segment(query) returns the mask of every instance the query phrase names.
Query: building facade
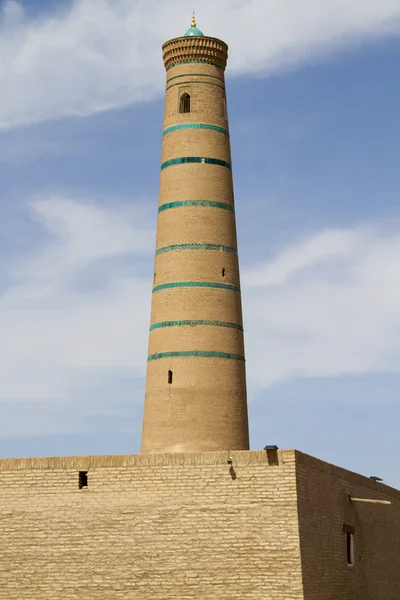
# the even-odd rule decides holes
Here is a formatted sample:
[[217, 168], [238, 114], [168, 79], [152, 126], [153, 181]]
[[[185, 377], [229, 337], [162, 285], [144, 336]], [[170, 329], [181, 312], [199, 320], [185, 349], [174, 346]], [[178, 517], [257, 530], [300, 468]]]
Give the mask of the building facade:
[[[147, 454], [123, 456], [73, 457], [0, 460], [0, 600], [200, 600], [398, 600], [400, 596], [400, 577], [398, 567], [400, 552], [400, 492], [366, 478], [292, 450], [279, 450], [273, 459], [264, 451], [231, 452], [232, 464], [226, 452]], [[349, 502], [349, 496], [391, 501], [391, 506]], [[353, 535], [353, 548], [349, 555], [346, 538]]]
[[157, 231], [142, 443], [142, 452], [185, 452], [230, 449], [244, 450], [249, 448], [242, 313], [229, 132], [224, 74], [228, 53], [227, 45], [219, 39], [204, 36], [192, 19], [192, 26], [184, 36], [170, 40], [163, 47], [163, 59], [167, 74]]

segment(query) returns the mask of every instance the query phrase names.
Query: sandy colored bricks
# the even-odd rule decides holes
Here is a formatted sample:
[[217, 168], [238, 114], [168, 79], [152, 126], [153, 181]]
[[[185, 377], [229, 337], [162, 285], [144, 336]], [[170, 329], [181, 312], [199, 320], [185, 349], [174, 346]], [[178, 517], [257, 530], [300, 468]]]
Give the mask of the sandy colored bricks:
[[[239, 267], [232, 176], [232, 167], [224, 76], [228, 50], [225, 43], [212, 38], [201, 36], [177, 38], [163, 45], [163, 56], [167, 73], [156, 247], [153, 277], [153, 287], [142, 443], [142, 453], [249, 449], [246, 390], [246, 378]], [[183, 96], [189, 104], [183, 106]]]
[[[204, 452], [0, 460], [0, 600], [50, 600], [84, 598], [88, 600], [179, 600], [183, 598], [216, 600], [398, 600], [400, 593], [398, 562], [400, 547], [400, 492], [366, 478], [292, 450], [277, 451], [276, 462], [263, 451]], [[351, 568], [347, 564], [343, 525], [353, 526], [355, 533], [355, 564]], [[351, 504], [348, 495], [390, 500], [391, 506]], [[88, 488], [78, 489], [79, 470], [88, 471]]]

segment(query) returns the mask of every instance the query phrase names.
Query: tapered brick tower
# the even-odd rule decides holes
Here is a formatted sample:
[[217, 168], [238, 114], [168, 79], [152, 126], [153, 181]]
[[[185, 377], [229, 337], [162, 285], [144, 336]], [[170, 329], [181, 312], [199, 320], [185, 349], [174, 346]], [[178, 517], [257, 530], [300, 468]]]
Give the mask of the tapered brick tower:
[[166, 42], [163, 47], [163, 57], [167, 75], [158, 219], [142, 444], [142, 453], [229, 450], [249, 448], [243, 332], [232, 173], [224, 74], [228, 51], [227, 45], [219, 39], [204, 36], [197, 28], [193, 17], [191, 27], [185, 35]]

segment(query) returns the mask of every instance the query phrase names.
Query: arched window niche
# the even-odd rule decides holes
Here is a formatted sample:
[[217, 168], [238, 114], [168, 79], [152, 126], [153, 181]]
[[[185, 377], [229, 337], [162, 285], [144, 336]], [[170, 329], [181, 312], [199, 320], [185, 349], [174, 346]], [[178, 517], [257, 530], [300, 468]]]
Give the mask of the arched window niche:
[[179, 108], [179, 112], [182, 113], [190, 113], [191, 111], [191, 97], [189, 93], [185, 92], [183, 93], [182, 93], [180, 97]]

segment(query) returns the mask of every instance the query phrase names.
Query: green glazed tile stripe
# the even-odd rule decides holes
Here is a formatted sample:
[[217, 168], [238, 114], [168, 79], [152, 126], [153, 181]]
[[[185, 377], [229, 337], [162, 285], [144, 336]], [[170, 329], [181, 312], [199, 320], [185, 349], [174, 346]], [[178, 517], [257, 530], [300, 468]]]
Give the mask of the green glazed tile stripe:
[[174, 83], [166, 87], [166, 91], [173, 87], [178, 85], [182, 86], [183, 85], [202, 84], [207, 85], [211, 85], [219, 88], [224, 90], [226, 88], [222, 85], [220, 85], [212, 82], [202, 81], [181, 81], [183, 82]]
[[216, 244], [194, 243], [190, 243], [186, 244], [176, 244], [163, 247], [156, 250], [156, 255], [166, 252], [178, 250], [213, 250], [227, 252], [232, 254], [237, 255], [237, 251], [235, 248], [227, 246]]
[[227, 210], [234, 213], [234, 208], [232, 205], [224, 203], [214, 201], [202, 200], [185, 200], [181, 201], [175, 201], [163, 204], [158, 209], [159, 213], [164, 211], [170, 209], [181, 207], [191, 207], [196, 206], [217, 208]]
[[177, 62], [172, 64], [166, 69], [167, 71], [172, 68], [183, 64], [202, 64], [214, 66], [222, 70], [223, 70], [221, 66], [217, 64], [211, 62], [200, 60], [196, 60], [192, 61], [183, 61]]
[[221, 166], [227, 168], [231, 171], [231, 165], [229, 162], [214, 158], [206, 157], [180, 157], [178, 158], [171, 159], [161, 164], [161, 170], [171, 166], [180, 164], [197, 163], [203, 163]]
[[203, 77], [216, 79], [223, 84], [225, 82], [224, 81], [221, 77], [209, 74], [193, 73], [189, 74], [183, 74], [169, 78], [167, 79], [166, 84], [168, 85], [171, 81], [179, 78], [188, 77], [199, 77], [197, 76]]
[[163, 352], [155, 354], [149, 355], [147, 360], [150, 361], [164, 358], [179, 357], [199, 357], [220, 358], [243, 361], [245, 361], [244, 357], [240, 355], [227, 353], [223, 352], [207, 351], [178, 351], [176, 352]]
[[178, 288], [188, 288], [192, 287], [197, 288], [214, 288], [228, 290], [240, 293], [240, 288], [231, 284], [226, 284], [211, 282], [174, 282], [158, 285], [153, 288], [152, 293], [167, 289]]
[[221, 133], [225, 135], [229, 135], [229, 131], [222, 127], [211, 124], [205, 123], [183, 123], [181, 124], [173, 125], [167, 128], [163, 131], [163, 135], [167, 134], [174, 131], [188, 129], [203, 129], [212, 130]]
[[163, 204], [159, 207], [158, 212], [163, 212], [164, 210], [181, 207], [191, 207], [196, 206], [217, 208], [227, 210], [234, 213], [234, 209], [233, 205], [228, 204], [214, 201], [200, 200], [185, 200], [181, 201], [175, 201]]
[[222, 327], [229, 328], [237, 330], [243, 332], [243, 327], [234, 323], [226, 322], [215, 321], [199, 320], [182, 320], [180, 321], [169, 321], [159, 322], [154, 324], [150, 326], [150, 331], [157, 329], [168, 327], [193, 326], [199, 326]]

